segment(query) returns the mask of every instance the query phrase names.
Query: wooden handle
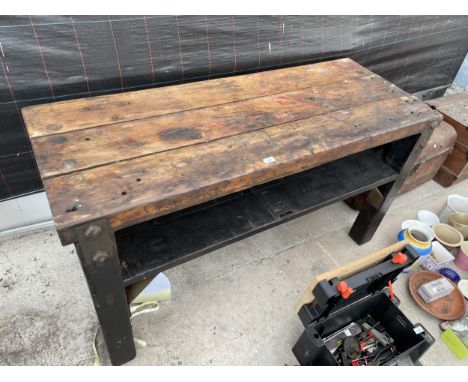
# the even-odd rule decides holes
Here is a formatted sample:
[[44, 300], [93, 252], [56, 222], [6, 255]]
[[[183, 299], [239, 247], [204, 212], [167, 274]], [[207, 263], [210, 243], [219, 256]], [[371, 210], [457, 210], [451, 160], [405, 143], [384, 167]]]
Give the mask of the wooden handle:
[[405, 239], [362, 258], [356, 260], [347, 264], [340, 266], [317, 276], [315, 278], [308, 286], [301, 299], [296, 309], [296, 313], [298, 313], [301, 307], [305, 304], [311, 303], [314, 299], [312, 292], [315, 287], [320, 281], [327, 280], [337, 277], [340, 278], [345, 278], [353, 274], [368, 268], [383, 260], [388, 255], [393, 252], [401, 251], [409, 242]]

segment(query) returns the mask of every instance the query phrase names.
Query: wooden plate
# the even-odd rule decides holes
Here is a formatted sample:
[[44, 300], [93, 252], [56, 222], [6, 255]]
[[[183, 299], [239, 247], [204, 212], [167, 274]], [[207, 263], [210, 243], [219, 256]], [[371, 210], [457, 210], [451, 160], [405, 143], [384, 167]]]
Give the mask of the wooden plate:
[[455, 288], [449, 295], [434, 301], [430, 303], [426, 303], [417, 292], [422, 285], [428, 282], [430, 282], [443, 277], [443, 276], [437, 273], [429, 271], [418, 271], [411, 275], [408, 280], [408, 287], [411, 295], [418, 305], [428, 313], [433, 316], [442, 320], [456, 320], [464, 315], [466, 307], [464, 298], [460, 290], [453, 282], [449, 281]]

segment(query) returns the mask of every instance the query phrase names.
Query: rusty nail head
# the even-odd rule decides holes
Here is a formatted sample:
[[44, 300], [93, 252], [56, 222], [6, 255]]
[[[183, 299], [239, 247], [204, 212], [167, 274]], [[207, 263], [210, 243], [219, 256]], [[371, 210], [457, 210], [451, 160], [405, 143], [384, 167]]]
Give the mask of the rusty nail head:
[[107, 260], [109, 256], [107, 252], [99, 250], [100, 251], [97, 251], [93, 257], [93, 262], [97, 263], [98, 264], [103, 264]]
[[102, 228], [100, 226], [91, 224], [93, 225], [88, 226], [85, 231], [85, 237], [93, 237], [93, 238], [97, 236], [102, 232]]

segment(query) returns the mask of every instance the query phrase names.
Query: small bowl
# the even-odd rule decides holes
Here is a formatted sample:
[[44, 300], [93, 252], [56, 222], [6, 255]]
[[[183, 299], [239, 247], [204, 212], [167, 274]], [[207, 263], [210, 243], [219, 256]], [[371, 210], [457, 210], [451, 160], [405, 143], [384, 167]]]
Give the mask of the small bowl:
[[468, 214], [459, 212], [454, 212], [449, 214], [449, 224], [459, 231], [463, 236], [466, 241], [468, 238]]
[[426, 210], [420, 210], [417, 215], [417, 219], [422, 222], [428, 225], [429, 226], [440, 223], [439, 217], [434, 213], [432, 211]]
[[460, 246], [463, 241], [463, 235], [457, 230], [453, 227], [447, 224], [443, 223], [438, 223], [440, 224], [435, 224], [432, 228], [436, 239], [442, 244], [450, 251], [452, 251], [456, 248]]
[[410, 241], [412, 245], [416, 246], [419, 248], [426, 248], [430, 245], [431, 241], [430, 239], [429, 232], [425, 232], [415, 227], [413, 227], [407, 230], [406, 230], [404, 234], [405, 238], [409, 240]]
[[458, 286], [460, 290], [466, 299], [468, 299], [468, 280], [466, 280], [464, 279], [459, 282]]
[[429, 240], [430, 241], [434, 240], [434, 233], [431, 227], [428, 225], [418, 220], [407, 220], [403, 222], [401, 226], [402, 230], [407, 230], [415, 228], [420, 231], [425, 233], [425, 235]]
[[406, 239], [408, 239], [409, 243], [408, 244], [418, 256], [426, 256], [431, 254], [432, 250], [432, 242], [427, 243], [428, 245], [424, 247], [419, 247], [414, 244], [416, 243], [412, 241], [411, 237], [407, 237], [407, 230], [402, 230], [398, 233], [397, 237], [397, 241], [402, 241]]

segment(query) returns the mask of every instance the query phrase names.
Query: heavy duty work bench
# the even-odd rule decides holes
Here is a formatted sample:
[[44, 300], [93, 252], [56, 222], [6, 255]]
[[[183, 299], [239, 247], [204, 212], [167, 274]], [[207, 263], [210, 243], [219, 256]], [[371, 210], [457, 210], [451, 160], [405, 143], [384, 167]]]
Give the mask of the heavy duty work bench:
[[23, 114], [62, 245], [75, 244], [82, 264], [111, 359], [114, 364], [123, 364], [136, 356], [128, 307], [132, 288], [162, 271], [200, 255], [332, 203], [377, 187], [382, 197], [378, 202], [370, 201], [363, 207], [350, 231], [351, 236], [359, 245], [370, 240], [412, 166], [416, 157], [441, 119], [440, 115], [422, 102], [349, 59], [333, 61], [179, 85], [47, 104], [23, 108]]

